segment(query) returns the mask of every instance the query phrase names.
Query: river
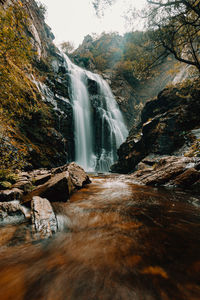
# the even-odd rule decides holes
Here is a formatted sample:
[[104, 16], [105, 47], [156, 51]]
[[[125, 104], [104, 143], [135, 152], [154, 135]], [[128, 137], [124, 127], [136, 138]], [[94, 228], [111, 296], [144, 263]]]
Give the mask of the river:
[[59, 225], [59, 231], [53, 238], [42, 241], [34, 241], [31, 235], [31, 225], [27, 224], [0, 226], [0, 300], [7, 300], [40, 300], [155, 300], [194, 300], [200, 299], [200, 197], [179, 190], [161, 189], [135, 185], [130, 180], [128, 176], [122, 176], [112, 175], [92, 176], [92, 184], [73, 194], [69, 202], [65, 203], [53, 203]]

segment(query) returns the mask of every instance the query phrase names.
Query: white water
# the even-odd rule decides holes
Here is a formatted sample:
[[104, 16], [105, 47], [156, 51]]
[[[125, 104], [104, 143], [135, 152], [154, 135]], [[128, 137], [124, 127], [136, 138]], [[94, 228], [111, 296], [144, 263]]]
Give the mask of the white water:
[[[128, 134], [128, 132], [121, 112], [109, 86], [105, 80], [103, 80], [101, 76], [85, 70], [73, 64], [67, 56], [65, 56], [71, 81], [71, 94], [74, 118], [75, 144], [75, 161], [87, 171], [94, 171], [105, 172], [109, 171], [110, 167], [115, 161], [117, 158], [117, 149], [125, 140]], [[96, 108], [91, 102], [88, 87], [88, 79], [95, 81], [98, 87], [98, 105]], [[99, 122], [98, 129], [95, 126], [96, 122]]]

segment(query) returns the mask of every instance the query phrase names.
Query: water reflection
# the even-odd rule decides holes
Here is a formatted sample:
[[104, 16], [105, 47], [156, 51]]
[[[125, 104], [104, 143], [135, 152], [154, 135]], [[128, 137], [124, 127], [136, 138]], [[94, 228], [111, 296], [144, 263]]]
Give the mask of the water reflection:
[[[152, 188], [133, 185], [126, 177], [106, 176], [99, 178], [94, 176], [92, 184], [73, 195], [69, 203], [53, 203], [59, 223], [60, 232], [51, 239], [36, 243], [32, 243], [29, 225], [23, 224], [17, 227], [0, 228], [1, 243], [0, 262], [0, 300], [12, 299], [79, 300], [116, 300], [120, 299], [125, 300], [149, 300], [200, 299], [200, 288], [199, 284], [200, 272], [200, 219], [199, 198], [179, 191], [159, 190]], [[192, 204], [195, 200], [196, 206]]]

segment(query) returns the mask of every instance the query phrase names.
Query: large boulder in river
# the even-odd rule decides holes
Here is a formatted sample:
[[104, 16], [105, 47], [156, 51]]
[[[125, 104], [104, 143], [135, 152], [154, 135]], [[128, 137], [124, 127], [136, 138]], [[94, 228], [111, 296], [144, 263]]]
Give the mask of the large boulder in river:
[[86, 184], [92, 183], [91, 182], [88, 176], [85, 172], [83, 168], [82, 168], [74, 162], [73, 162], [69, 164], [68, 169], [69, 174], [74, 188], [76, 189], [80, 189], [81, 188]]
[[33, 232], [35, 238], [48, 238], [52, 236], [52, 234], [57, 232], [57, 220], [54, 212], [52, 207], [50, 203], [47, 199], [36, 196], [32, 198], [31, 207], [31, 212]]
[[46, 198], [51, 201], [67, 201], [67, 200], [73, 189], [71, 181], [68, 170], [64, 172], [60, 173], [53, 176], [46, 183], [39, 186], [30, 193], [24, 196], [23, 198], [23, 202], [31, 201], [31, 200], [34, 196], [38, 196]]
[[43, 198], [47, 198], [48, 200], [53, 202], [62, 201], [67, 201], [70, 195], [75, 189], [79, 189], [86, 184], [90, 183], [90, 179], [83, 169], [74, 162], [67, 165], [65, 165], [51, 170], [51, 178], [46, 182], [36, 187], [33, 191], [28, 194], [24, 196], [22, 202], [26, 202], [31, 201], [34, 196], [39, 196]]

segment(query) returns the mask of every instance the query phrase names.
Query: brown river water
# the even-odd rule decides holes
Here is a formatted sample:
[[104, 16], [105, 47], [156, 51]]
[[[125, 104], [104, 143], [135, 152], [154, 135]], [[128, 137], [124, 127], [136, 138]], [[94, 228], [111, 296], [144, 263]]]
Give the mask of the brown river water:
[[58, 300], [169, 300], [181, 299], [186, 300], [200, 299], [200, 196], [178, 191], [139, 186], [132, 184], [126, 176], [107, 175], [99, 177], [92, 176], [92, 184], [75, 193], [67, 203], [53, 203], [59, 225], [59, 231], [53, 238], [43, 241], [33, 241], [31, 234], [31, 226], [27, 224], [0, 226], [0, 300]]

